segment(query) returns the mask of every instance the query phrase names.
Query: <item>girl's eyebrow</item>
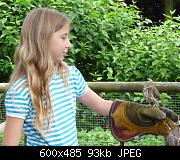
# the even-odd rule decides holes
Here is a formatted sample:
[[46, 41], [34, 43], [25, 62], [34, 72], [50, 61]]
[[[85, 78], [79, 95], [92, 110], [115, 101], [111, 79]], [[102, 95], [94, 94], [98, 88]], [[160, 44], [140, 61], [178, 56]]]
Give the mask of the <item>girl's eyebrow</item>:
[[62, 36], [67, 36], [68, 34], [69, 33], [66, 33], [62, 34]]

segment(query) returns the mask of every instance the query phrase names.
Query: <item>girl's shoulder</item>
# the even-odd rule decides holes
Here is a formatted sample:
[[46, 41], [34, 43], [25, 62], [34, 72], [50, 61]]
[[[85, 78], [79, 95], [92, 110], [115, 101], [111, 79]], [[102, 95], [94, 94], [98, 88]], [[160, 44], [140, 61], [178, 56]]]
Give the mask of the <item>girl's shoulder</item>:
[[27, 80], [25, 77], [23, 77], [19, 79], [13, 84], [11, 86], [7, 92], [7, 94], [10, 93], [14, 93], [19, 94], [23, 96], [26, 96], [29, 92]]
[[81, 73], [78, 68], [77, 68], [74, 66], [69, 66], [69, 70], [71, 75], [77, 75], [81, 74]]
[[75, 72], [80, 71], [74, 66], [68, 66], [69, 71], [71, 72]]

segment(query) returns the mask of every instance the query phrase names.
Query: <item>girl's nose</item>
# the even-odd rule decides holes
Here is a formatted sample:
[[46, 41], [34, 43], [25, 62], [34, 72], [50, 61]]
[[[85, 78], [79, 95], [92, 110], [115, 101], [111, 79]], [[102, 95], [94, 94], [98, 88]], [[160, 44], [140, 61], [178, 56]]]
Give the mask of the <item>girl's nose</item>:
[[72, 43], [68, 40], [68, 43], [66, 44], [66, 48], [71, 48], [72, 47]]

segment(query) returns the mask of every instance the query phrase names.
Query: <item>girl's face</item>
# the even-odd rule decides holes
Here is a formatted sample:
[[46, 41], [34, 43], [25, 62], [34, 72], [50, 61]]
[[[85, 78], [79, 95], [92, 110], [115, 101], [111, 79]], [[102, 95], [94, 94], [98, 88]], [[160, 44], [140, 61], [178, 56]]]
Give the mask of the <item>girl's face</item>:
[[67, 23], [63, 26], [64, 27], [54, 33], [50, 41], [50, 49], [52, 56], [52, 57], [54, 63], [62, 62], [64, 60], [65, 54], [66, 56], [69, 49], [70, 49], [72, 45], [69, 40], [68, 36], [69, 32], [69, 24]]

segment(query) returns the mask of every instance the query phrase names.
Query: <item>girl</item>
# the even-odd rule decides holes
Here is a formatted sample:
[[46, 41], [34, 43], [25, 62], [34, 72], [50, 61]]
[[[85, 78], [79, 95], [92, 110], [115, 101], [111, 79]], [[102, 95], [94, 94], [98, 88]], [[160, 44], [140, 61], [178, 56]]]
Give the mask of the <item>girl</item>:
[[22, 129], [24, 130], [27, 138], [27, 146], [49, 145], [54, 146], [54, 145], [63, 146], [74, 146], [78, 145], [76, 123], [76, 97], [81, 102], [102, 115], [108, 115], [112, 101], [108, 101], [103, 99], [93, 92], [88, 86], [80, 72], [76, 67], [68, 66], [64, 61], [64, 59], [72, 45], [68, 39], [70, 24], [70, 20], [62, 14], [55, 10], [46, 8], [39, 8], [31, 11], [31, 12], [25, 19], [21, 31], [20, 43], [15, 53], [15, 61], [16, 67], [11, 76], [10, 83], [10, 87], [6, 95], [5, 103], [6, 109], [6, 120], [5, 133], [3, 143], [3, 145], [19, 145]]

